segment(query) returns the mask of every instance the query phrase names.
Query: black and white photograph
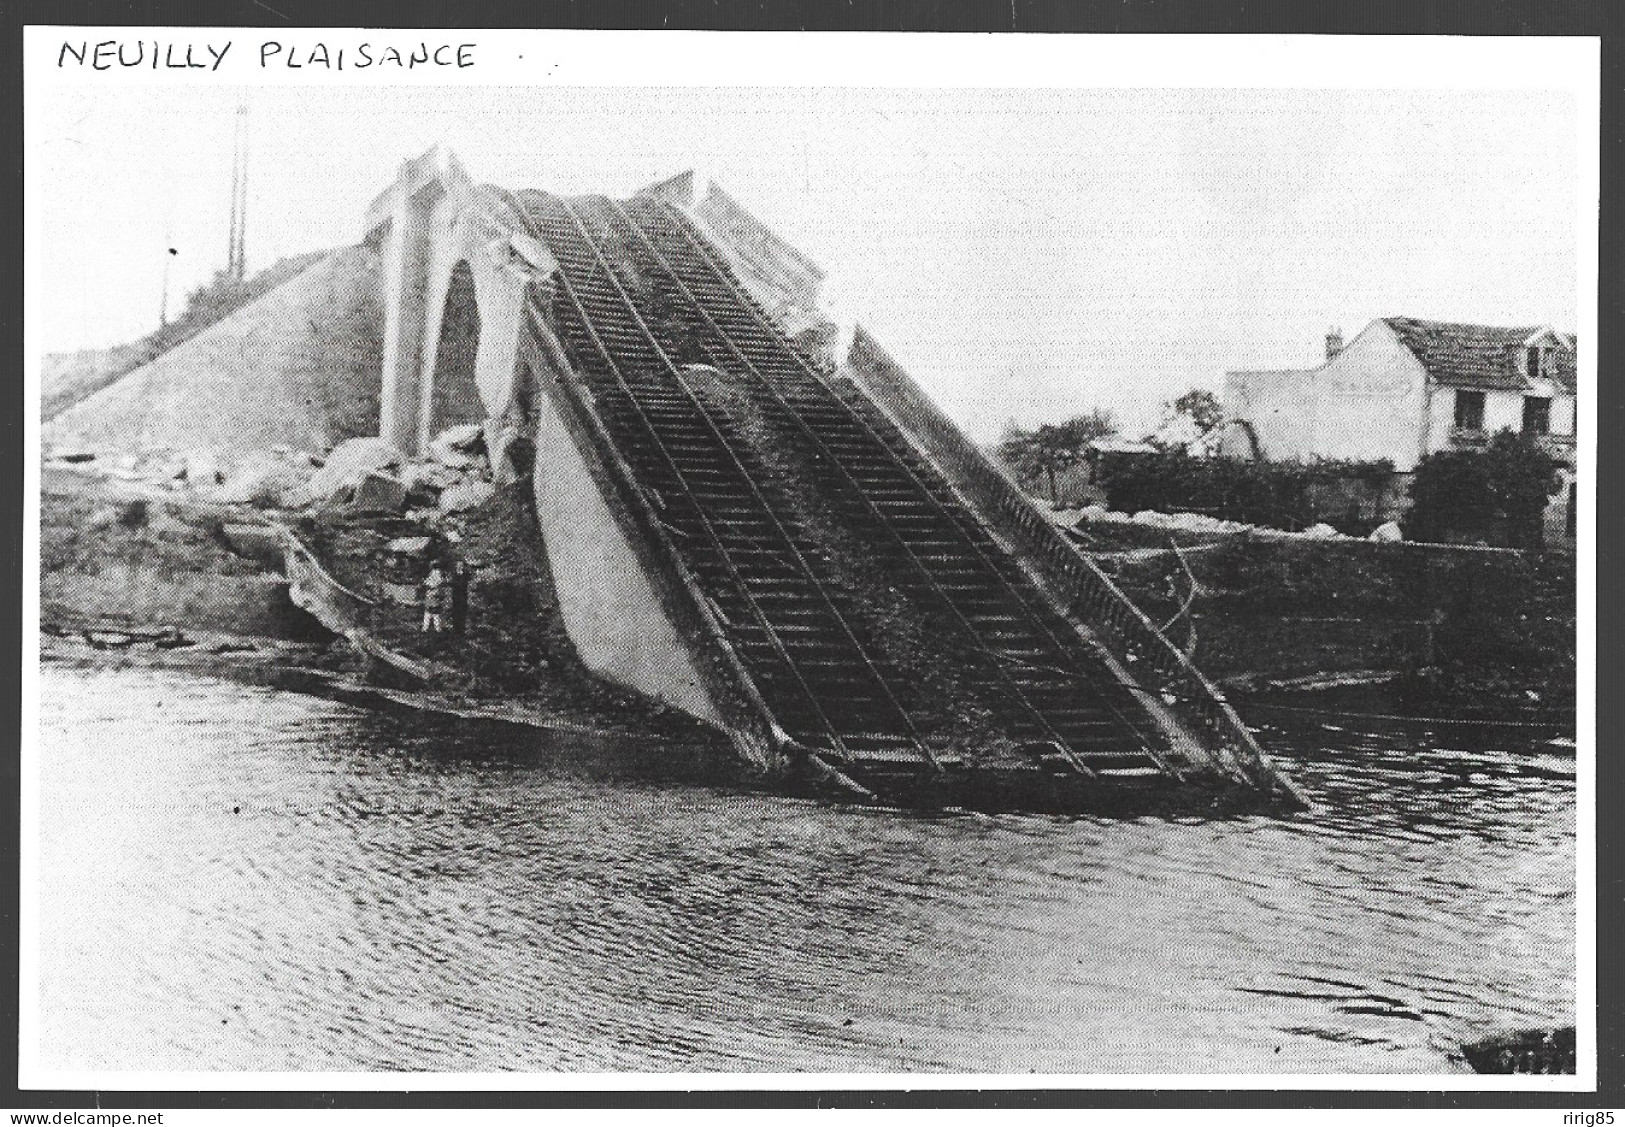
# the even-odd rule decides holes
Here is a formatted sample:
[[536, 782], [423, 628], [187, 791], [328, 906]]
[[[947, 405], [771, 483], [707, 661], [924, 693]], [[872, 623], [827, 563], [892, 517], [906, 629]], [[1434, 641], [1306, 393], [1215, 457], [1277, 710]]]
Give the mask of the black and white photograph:
[[1596, 1086], [1592, 865], [1598, 45], [1587, 39], [922, 37], [32, 26], [25, 37], [26, 421], [21, 1072], [48, 1088], [443, 1087], [988, 1087], [1367, 1087], [1559, 1092]]

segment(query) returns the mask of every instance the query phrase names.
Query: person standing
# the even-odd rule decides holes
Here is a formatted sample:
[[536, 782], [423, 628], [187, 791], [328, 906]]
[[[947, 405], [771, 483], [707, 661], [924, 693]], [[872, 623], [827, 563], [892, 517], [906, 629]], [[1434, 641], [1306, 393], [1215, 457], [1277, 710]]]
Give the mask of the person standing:
[[450, 628], [455, 633], [461, 634], [466, 631], [468, 615], [469, 570], [465, 561], [459, 557], [452, 561], [450, 572]]
[[423, 614], [421, 630], [425, 633], [440, 633], [446, 630], [451, 593], [447, 575], [442, 563], [437, 559], [431, 566], [422, 586], [422, 600]]

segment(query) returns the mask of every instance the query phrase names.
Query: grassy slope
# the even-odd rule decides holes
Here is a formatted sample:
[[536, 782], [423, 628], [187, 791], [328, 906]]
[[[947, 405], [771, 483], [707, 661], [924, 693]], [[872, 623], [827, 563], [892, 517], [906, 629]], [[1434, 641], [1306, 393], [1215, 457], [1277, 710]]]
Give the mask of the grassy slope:
[[250, 278], [232, 295], [232, 304], [203, 316], [183, 317], [135, 341], [107, 348], [48, 354], [42, 358], [41, 387], [41, 419], [50, 420], [200, 332], [303, 271], [324, 256], [326, 252], [314, 252], [281, 260]]
[[155, 359], [59, 414], [43, 429], [46, 442], [100, 449], [200, 449], [240, 451], [280, 444], [317, 451], [377, 426], [381, 316], [376, 289], [376, 255], [365, 247], [351, 247], [333, 253]]

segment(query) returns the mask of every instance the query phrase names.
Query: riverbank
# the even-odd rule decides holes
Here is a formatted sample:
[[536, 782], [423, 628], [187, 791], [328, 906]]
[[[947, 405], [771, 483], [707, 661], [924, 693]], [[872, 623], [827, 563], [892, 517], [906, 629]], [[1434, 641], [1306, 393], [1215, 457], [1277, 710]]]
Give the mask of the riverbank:
[[[220, 504], [184, 491], [163, 491], [87, 473], [52, 474], [41, 497], [41, 660], [78, 666], [135, 664], [195, 671], [304, 691], [381, 708], [410, 708], [444, 715], [595, 735], [638, 736], [666, 744], [708, 748], [720, 758], [728, 754], [725, 739], [685, 715], [600, 680], [579, 665], [549, 609], [550, 586], [534, 525], [510, 490], [454, 522], [467, 533], [463, 550], [476, 564], [470, 584], [471, 628], [463, 635], [422, 636], [404, 607], [381, 632], [394, 643], [431, 660], [439, 683], [406, 684], [390, 680], [357, 648], [293, 604], [278, 560], [233, 544], [227, 529], [265, 523], [266, 516], [251, 506]], [[358, 583], [364, 551], [339, 558]]]
[[1217, 539], [1179, 551], [1122, 551], [1097, 555], [1096, 560], [1157, 623], [1175, 622], [1171, 632], [1182, 645], [1194, 638], [1194, 661], [1245, 710], [1246, 702], [1297, 698], [1303, 705], [1357, 712], [1535, 724], [1565, 729], [1572, 739], [1576, 688], [1576, 575], [1573, 555], [1466, 551], [1412, 544], [1272, 538], [1242, 534]]
[[[1319, 710], [1334, 724], [1414, 716], [1538, 727], [1573, 739], [1575, 686], [1575, 576], [1572, 556], [1462, 551], [1360, 541], [1316, 541], [1234, 535], [1183, 541], [1179, 554], [1136, 539], [1094, 554], [1097, 561], [1157, 623], [1173, 621], [1176, 641], [1185, 643], [1194, 624], [1196, 662], [1253, 724], [1298, 710]], [[224, 532], [230, 524], [265, 520], [252, 506], [223, 504], [183, 489], [158, 489], [53, 466], [41, 498], [41, 607], [46, 633], [90, 630], [207, 633], [262, 639], [283, 665], [365, 680], [368, 662], [292, 604], [276, 560], [245, 558]], [[553, 723], [610, 731], [662, 733], [687, 740], [716, 738], [681, 714], [594, 678], [580, 665], [557, 617], [541, 543], [524, 489], [509, 486], [470, 510], [435, 517], [437, 530], [451, 533], [471, 567], [469, 631], [460, 635], [422, 635], [411, 607], [385, 608], [376, 624], [379, 637], [442, 672], [441, 685], [411, 687], [475, 709], [501, 706]], [[328, 515], [306, 524], [340, 579], [376, 596], [383, 592], [369, 561], [390, 528]], [[87, 648], [86, 659], [113, 655]]]
[[318, 640], [325, 633], [289, 603], [281, 577], [261, 562], [237, 555], [221, 533], [232, 519], [260, 519], [251, 512], [182, 495], [170, 495], [86, 473], [48, 476], [40, 498], [40, 593], [42, 626], [88, 622], [140, 630], [176, 627], [296, 641]]

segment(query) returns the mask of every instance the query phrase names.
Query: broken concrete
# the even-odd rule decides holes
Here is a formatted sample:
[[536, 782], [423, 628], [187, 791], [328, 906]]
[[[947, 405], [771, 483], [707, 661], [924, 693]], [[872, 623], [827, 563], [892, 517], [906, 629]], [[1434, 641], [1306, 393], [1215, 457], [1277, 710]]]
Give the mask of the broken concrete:
[[398, 513], [404, 510], [407, 498], [407, 486], [400, 479], [383, 472], [369, 472], [355, 488], [351, 506], [356, 511], [378, 513]]
[[181, 473], [189, 484], [200, 487], [218, 485], [226, 479], [220, 458], [213, 451], [201, 450], [189, 452], [181, 458]]
[[444, 464], [462, 468], [472, 463], [474, 456], [484, 448], [482, 424], [468, 423], [449, 428], [438, 435], [428, 444], [428, 456]]
[[480, 507], [495, 496], [496, 490], [491, 483], [483, 481], [469, 481], [448, 488], [440, 494], [439, 507], [443, 512], [461, 512]]
[[331, 451], [321, 469], [310, 478], [306, 492], [310, 500], [319, 501], [331, 497], [340, 490], [357, 488], [370, 472], [399, 469], [406, 461], [404, 455], [388, 442], [378, 438], [354, 438], [341, 443]]
[[222, 503], [254, 505], [260, 507], [291, 507], [301, 503], [308, 494], [308, 485], [315, 468], [309, 455], [263, 451], [248, 455], [232, 469], [222, 486], [212, 491], [211, 498]]

